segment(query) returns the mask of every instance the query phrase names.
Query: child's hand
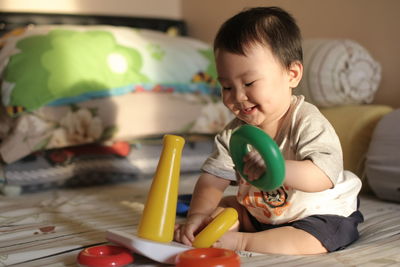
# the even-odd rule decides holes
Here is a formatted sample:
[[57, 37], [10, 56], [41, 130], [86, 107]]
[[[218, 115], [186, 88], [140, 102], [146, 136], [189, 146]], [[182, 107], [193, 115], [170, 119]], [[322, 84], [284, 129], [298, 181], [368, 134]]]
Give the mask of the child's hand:
[[266, 170], [266, 166], [264, 160], [261, 156], [256, 150], [251, 151], [245, 155], [243, 159], [244, 163], [243, 173], [247, 176], [250, 181], [257, 180]]
[[195, 234], [199, 232], [207, 225], [211, 222], [212, 218], [211, 216], [203, 214], [191, 214], [187, 219], [187, 221], [183, 224], [179, 224], [175, 225], [174, 240], [178, 242], [182, 243], [186, 245], [191, 246], [193, 241], [194, 241]]

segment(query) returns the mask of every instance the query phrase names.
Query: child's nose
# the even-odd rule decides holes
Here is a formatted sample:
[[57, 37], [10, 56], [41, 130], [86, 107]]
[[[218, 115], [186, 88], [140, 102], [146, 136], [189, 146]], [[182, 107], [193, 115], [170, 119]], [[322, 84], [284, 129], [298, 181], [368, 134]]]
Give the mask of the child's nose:
[[237, 88], [233, 91], [235, 91], [235, 99], [237, 102], [241, 102], [247, 100], [247, 96], [245, 90], [241, 88]]

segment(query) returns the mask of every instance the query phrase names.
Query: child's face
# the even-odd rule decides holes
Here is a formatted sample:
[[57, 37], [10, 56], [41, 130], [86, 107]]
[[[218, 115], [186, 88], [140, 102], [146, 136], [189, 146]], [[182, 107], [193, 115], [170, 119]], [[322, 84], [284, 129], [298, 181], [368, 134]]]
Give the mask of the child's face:
[[245, 56], [231, 53], [221, 50], [217, 51], [216, 56], [216, 62], [219, 81], [222, 87], [222, 94], [223, 102], [235, 115], [235, 116], [249, 124], [265, 129], [272, 125], [279, 122], [290, 106], [292, 92], [292, 88], [296, 87], [302, 75], [302, 67], [301, 63], [294, 63], [289, 70], [283, 67], [281, 63], [274, 57], [270, 48], [257, 45], [248, 49]]

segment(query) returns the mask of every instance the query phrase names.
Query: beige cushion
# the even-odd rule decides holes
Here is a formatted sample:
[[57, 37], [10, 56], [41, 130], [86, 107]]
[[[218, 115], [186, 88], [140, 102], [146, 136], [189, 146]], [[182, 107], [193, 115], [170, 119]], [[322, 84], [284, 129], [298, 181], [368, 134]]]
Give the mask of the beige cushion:
[[353, 172], [363, 180], [363, 191], [368, 192], [370, 191], [364, 176], [364, 166], [365, 158], [374, 129], [380, 119], [386, 114], [392, 111], [392, 107], [381, 105], [349, 105], [345, 106], [328, 108], [321, 108], [321, 111], [333, 125], [340, 139], [343, 151], [344, 161], [344, 168]]

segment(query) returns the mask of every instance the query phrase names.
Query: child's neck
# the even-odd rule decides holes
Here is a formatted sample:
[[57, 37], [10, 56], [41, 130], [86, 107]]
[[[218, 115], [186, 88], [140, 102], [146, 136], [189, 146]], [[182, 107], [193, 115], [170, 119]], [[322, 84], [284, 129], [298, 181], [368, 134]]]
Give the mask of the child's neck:
[[289, 103], [289, 105], [285, 112], [282, 113], [282, 115], [273, 120], [268, 122], [263, 125], [258, 126], [267, 133], [272, 139], [276, 139], [276, 138], [278, 134], [281, 129], [283, 122], [284, 124], [285, 119], [289, 112], [290, 108], [291, 105]]
[[274, 140], [277, 134], [281, 124], [281, 120], [277, 120], [279, 121], [275, 121], [266, 125], [264, 125], [260, 128], [265, 132]]

